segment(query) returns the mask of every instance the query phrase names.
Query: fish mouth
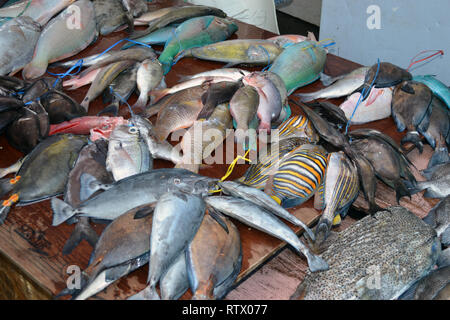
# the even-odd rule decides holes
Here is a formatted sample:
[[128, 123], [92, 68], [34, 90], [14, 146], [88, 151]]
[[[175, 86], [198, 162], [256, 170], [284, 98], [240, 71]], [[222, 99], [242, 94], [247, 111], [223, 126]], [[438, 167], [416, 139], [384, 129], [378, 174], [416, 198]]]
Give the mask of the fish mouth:
[[331, 228], [331, 223], [327, 220], [325, 221], [319, 222], [318, 226], [316, 227], [315, 234], [316, 240], [315, 238], [315, 243], [318, 245], [323, 244], [323, 243], [327, 238], [329, 234], [329, 232]]

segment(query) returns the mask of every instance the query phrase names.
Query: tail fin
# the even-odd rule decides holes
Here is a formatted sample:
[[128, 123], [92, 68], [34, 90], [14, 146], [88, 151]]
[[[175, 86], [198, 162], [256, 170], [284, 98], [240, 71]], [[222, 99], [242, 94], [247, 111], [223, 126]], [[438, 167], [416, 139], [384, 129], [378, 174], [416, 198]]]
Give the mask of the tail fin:
[[407, 197], [411, 198], [411, 193], [405, 183], [400, 180], [396, 181], [395, 183], [396, 199], [398, 204], [399, 204], [399, 200], [403, 197], [407, 196]]
[[157, 293], [155, 288], [149, 285], [144, 289], [138, 293], [128, 298], [128, 300], [160, 300], [160, 298], [158, 294]]
[[335, 78], [325, 74], [323, 72], [321, 73], [320, 74], [320, 80], [324, 86], [328, 86], [335, 82], [336, 80]]
[[149, 93], [153, 100], [153, 104], [156, 103], [168, 94], [168, 90], [166, 89], [160, 89], [158, 90], [153, 90]]
[[447, 147], [445, 145], [444, 147], [438, 148], [436, 148], [428, 164], [427, 169], [429, 169], [435, 166], [440, 164], [444, 164], [450, 161], [450, 159]]
[[11, 208], [10, 206], [0, 206], [0, 225], [3, 224], [6, 219], [9, 212]]
[[329, 268], [329, 266], [327, 262], [320, 257], [311, 253], [306, 256], [308, 263], [309, 268], [311, 272], [314, 272], [328, 270]]
[[75, 215], [76, 213], [75, 209], [63, 201], [55, 197], [56, 198], [52, 198], [51, 202], [51, 206], [53, 211], [53, 221], [52, 225], [57, 226]]
[[2, 197], [4, 196], [13, 190], [13, 187], [14, 185], [10, 183], [10, 179], [0, 179], [0, 197]]
[[96, 115], [99, 116], [106, 114], [112, 114], [116, 117], [118, 116], [119, 108], [119, 102], [114, 102], [112, 103], [106, 107]]
[[139, 97], [135, 104], [131, 107], [134, 108], [144, 109], [147, 105], [148, 101], [148, 94], [144, 92], [142, 92]]
[[70, 254], [78, 245], [83, 239], [87, 241], [94, 248], [97, 242], [98, 238], [97, 233], [93, 230], [89, 223], [88, 218], [84, 217], [77, 222], [75, 228], [64, 246], [62, 251], [63, 255]]
[[423, 151], [423, 144], [420, 138], [419, 133], [414, 131], [409, 131], [411, 132], [407, 132], [407, 133], [403, 139], [402, 138], [401, 143], [402, 145], [406, 143], [406, 142], [410, 142], [415, 145], [414, 146], [418, 148], [419, 152], [422, 153]]
[[302, 102], [308, 102], [312, 101], [316, 99], [316, 92], [311, 92], [313, 93], [304, 93], [296, 94], [295, 96], [299, 97]]

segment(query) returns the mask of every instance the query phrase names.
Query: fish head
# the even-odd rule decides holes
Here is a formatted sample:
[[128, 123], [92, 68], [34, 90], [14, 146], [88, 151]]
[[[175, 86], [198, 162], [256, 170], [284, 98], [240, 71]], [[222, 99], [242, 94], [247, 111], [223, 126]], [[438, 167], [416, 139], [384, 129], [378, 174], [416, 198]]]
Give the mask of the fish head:
[[231, 20], [226, 18], [214, 17], [212, 23], [220, 29], [224, 31], [227, 35], [227, 37], [235, 33], [238, 29], [238, 28], [237, 24], [232, 21]]
[[193, 194], [197, 195], [204, 196], [208, 195], [209, 191], [216, 189], [218, 180], [207, 177], [200, 176], [196, 174], [190, 175], [184, 175], [176, 176], [168, 183], [169, 187], [169, 191], [181, 191], [189, 194]]
[[140, 132], [138, 127], [131, 124], [129, 125], [120, 125], [115, 128], [112, 132], [110, 136], [110, 139], [118, 140], [123, 141], [136, 141], [138, 140], [140, 136]]

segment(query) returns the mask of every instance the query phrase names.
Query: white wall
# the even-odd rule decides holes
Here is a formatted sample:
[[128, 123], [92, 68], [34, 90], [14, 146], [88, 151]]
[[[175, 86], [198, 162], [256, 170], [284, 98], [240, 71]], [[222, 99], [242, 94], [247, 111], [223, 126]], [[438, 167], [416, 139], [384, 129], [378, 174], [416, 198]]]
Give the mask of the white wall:
[[[415, 0], [323, 0], [321, 22], [320, 39], [332, 38], [338, 43], [331, 52], [344, 58], [366, 65], [374, 65], [379, 57], [381, 61], [388, 61], [402, 67], [407, 68], [412, 58], [421, 51], [435, 49], [444, 49], [445, 55], [419, 68], [409, 70], [414, 74], [434, 74], [443, 82], [450, 86], [450, 0], [433, 0], [429, 1]], [[367, 20], [371, 15], [366, 12], [369, 5], [377, 5], [380, 9], [380, 29], [370, 30], [367, 25]]]
[[293, 0], [293, 2], [288, 6], [279, 9], [279, 11], [286, 13], [290, 15], [318, 26], [320, 25], [321, 13], [322, 0]]

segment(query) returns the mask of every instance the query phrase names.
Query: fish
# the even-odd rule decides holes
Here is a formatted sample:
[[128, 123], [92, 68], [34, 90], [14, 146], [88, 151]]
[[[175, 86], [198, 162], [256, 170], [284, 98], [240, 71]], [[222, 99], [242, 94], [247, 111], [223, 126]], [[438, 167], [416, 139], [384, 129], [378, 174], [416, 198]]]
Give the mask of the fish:
[[0, 196], [11, 194], [10, 198], [2, 202], [0, 209], [0, 222], [4, 222], [12, 206], [15, 204], [22, 206], [42, 201], [63, 193], [66, 185], [69, 173], [77, 159], [79, 153], [84, 145], [88, 142], [86, 137], [67, 134], [48, 137], [38, 144], [28, 155], [16, 175], [14, 179], [0, 179]]
[[9, 124], [15, 120], [24, 113], [24, 109], [25, 105], [21, 100], [14, 97], [0, 97], [0, 120], [1, 122], [0, 131], [3, 131]]
[[381, 210], [381, 208], [376, 204], [375, 197], [377, 182], [375, 169], [369, 160], [360, 153], [356, 152], [353, 160], [355, 165], [356, 165], [360, 183], [360, 188], [364, 195], [369, 205], [368, 211], [371, 215]]
[[202, 77], [222, 77], [229, 78], [235, 81], [241, 80], [246, 75], [250, 74], [250, 72], [242, 69], [236, 68], [221, 68], [219, 69], [210, 70], [203, 72], [199, 73], [189, 76], [182, 76], [183, 81], [191, 80], [192, 79]]
[[284, 157], [286, 157], [290, 152], [298, 147], [308, 143], [306, 139], [299, 137], [292, 137], [283, 139], [276, 143], [270, 144], [266, 150], [262, 150], [258, 156], [258, 162], [251, 164], [243, 176], [237, 180], [249, 186], [260, 189], [264, 189], [268, 180], [269, 176], [274, 174]]
[[143, 138], [138, 127], [127, 125], [118, 125], [113, 131], [109, 139], [108, 150], [106, 161], [106, 169], [112, 173], [115, 181], [118, 181], [133, 175], [149, 171], [153, 168], [153, 159], [148, 148], [146, 143]]
[[323, 243], [328, 236], [334, 220], [336, 216], [345, 217], [351, 205], [358, 195], [359, 191], [359, 180], [357, 168], [353, 162], [341, 151], [328, 154], [327, 166], [325, 174], [323, 199], [325, 207], [317, 225], [315, 232], [317, 245]]
[[403, 82], [412, 80], [412, 76], [410, 72], [391, 63], [387, 62], [381, 62], [371, 66], [367, 72], [365, 77], [364, 86], [366, 89], [373, 83], [376, 88], [380, 88], [391, 87], [395, 86]]
[[133, 17], [138, 17], [145, 13], [149, 11], [148, 5], [146, 0], [122, 0], [123, 7], [124, 6], [127, 10], [127, 11], [131, 13]]
[[441, 243], [445, 246], [450, 246], [450, 196], [448, 196], [443, 199], [434, 207], [430, 211], [427, 216], [422, 220], [434, 228], [436, 229], [437, 235], [440, 239]]
[[[355, 223], [344, 231], [330, 235], [326, 249], [320, 256], [328, 262], [330, 268], [326, 271], [314, 273], [308, 271], [304, 279], [290, 299], [319, 300], [391, 300], [396, 299], [416, 281], [431, 271], [440, 253], [440, 245], [434, 230], [411, 212], [402, 207], [391, 207], [386, 210], [365, 217]], [[402, 270], [401, 277], [398, 270]]]
[[192, 127], [184, 134], [180, 146], [181, 150], [183, 150], [183, 156], [176, 166], [178, 168], [183, 168], [198, 174], [202, 160], [207, 158], [220, 146], [230, 133], [230, 129], [232, 129], [232, 120], [230, 112], [228, 108], [228, 104], [222, 104], [217, 106], [210, 117], [205, 120], [196, 121]]
[[[192, 300], [212, 300], [221, 299], [227, 292], [234, 283], [241, 269], [242, 263], [242, 246], [239, 232], [236, 226], [228, 219], [223, 219], [227, 229], [226, 230], [213, 218], [209, 214], [204, 217], [200, 227], [188, 247], [186, 253], [187, 271], [189, 275], [189, 281], [191, 290], [193, 294]], [[228, 286], [224, 286], [224, 282], [227, 282]]]
[[[440, 300], [438, 297], [441, 291], [444, 291], [446, 287], [448, 287], [450, 276], [450, 265], [433, 271], [425, 277], [420, 280], [416, 286], [414, 296], [414, 300]], [[448, 300], [448, 294], [446, 299], [443, 300]]]
[[432, 109], [427, 128], [422, 127], [422, 123], [417, 126], [417, 131], [424, 136], [430, 146], [434, 149], [434, 153], [429, 161], [428, 166], [430, 168], [440, 164], [449, 162], [450, 160], [447, 144], [450, 144], [450, 111], [439, 98], [433, 97], [431, 106], [429, 107]]
[[173, 23], [177, 23], [192, 19], [193, 18], [204, 16], [216, 16], [221, 18], [225, 18], [227, 16], [225, 12], [217, 8], [205, 6], [183, 6], [167, 8], [160, 9], [155, 12], [151, 13], [145, 17], [140, 18], [137, 20], [144, 19], [148, 24], [147, 29], [141, 31], [135, 32], [131, 35], [131, 39], [135, 39], [144, 36], [153, 32], [159, 29], [167, 26]]
[[189, 288], [189, 282], [186, 264], [186, 253], [182, 252], [172, 265], [168, 269], [166, 273], [162, 276], [160, 281], [160, 285], [161, 300], [176, 300], [180, 298]]
[[308, 118], [301, 115], [297, 115], [288, 118], [282, 123], [277, 127], [279, 138], [281, 140], [293, 137], [303, 138], [307, 139], [309, 143], [315, 143], [319, 142], [320, 137], [319, 137]]
[[38, 23], [42, 26], [45, 26], [50, 19], [56, 14], [67, 7], [76, 0], [48, 0], [44, 1], [36, 0], [23, 0], [8, 6], [0, 9], [0, 17], [12, 17], [25, 16], [29, 17]]
[[368, 67], [362, 67], [356, 69], [349, 73], [338, 77], [331, 80], [323, 80], [324, 78], [323, 73], [321, 78], [325, 83], [334, 82], [333, 84], [315, 92], [308, 93], [304, 93], [296, 94], [296, 96], [300, 97], [302, 102], [307, 102], [318, 99], [328, 99], [337, 98], [350, 95], [361, 87], [363, 86], [366, 74], [369, 69]]
[[39, 99], [45, 95], [48, 92], [52, 90], [62, 91], [62, 87], [61, 83], [53, 78], [49, 77], [44, 77], [32, 82], [32, 83], [23, 88], [23, 93], [22, 100], [26, 103]]
[[92, 83], [100, 72], [106, 68], [107, 67], [103, 68], [99, 68], [92, 71], [88, 73], [82, 77], [78, 76], [75, 76], [68, 80], [63, 81], [63, 87], [68, 87], [67, 90], [75, 90], [79, 88]]
[[89, 199], [75, 209], [56, 197], [50, 201], [54, 215], [53, 218], [53, 225], [56, 226], [74, 216], [85, 216], [98, 219], [107, 220], [113, 220], [128, 211], [138, 206], [158, 201], [162, 195], [171, 190], [179, 190], [196, 195], [206, 195], [210, 189], [215, 185], [216, 180], [211, 178], [198, 175], [183, 169], [171, 168], [173, 169], [156, 169], [120, 180], [110, 185], [103, 185], [96, 183], [95, 178], [84, 175], [88, 186], [91, 190], [95, 190], [103, 189], [103, 192]]
[[317, 114], [326, 120], [337, 129], [340, 129], [346, 126], [348, 122], [348, 119], [344, 111], [338, 106], [330, 102], [326, 101], [321, 101], [319, 102], [306, 103], [304, 104], [313, 109]]
[[57, 90], [50, 90], [40, 97], [40, 100], [45, 110], [47, 111], [50, 123], [53, 124], [57, 124], [87, 115], [85, 109], [81, 107], [78, 103], [69, 96], [62, 92]]
[[310, 270], [314, 272], [325, 270], [329, 267], [326, 262], [317, 256], [311, 253], [309, 249], [304, 245], [293, 231], [285, 224], [268, 211], [246, 200], [232, 197], [222, 196], [212, 196], [204, 199], [207, 205], [218, 211], [239, 221], [251, 227], [261, 231], [288, 243], [299, 253], [302, 253], [307, 259]]
[[[187, 89], [178, 92], [157, 104], [151, 107], [154, 111], [159, 110], [157, 114], [157, 119], [155, 125], [155, 132], [158, 139], [160, 141], [166, 140], [170, 133], [180, 129], [191, 127], [196, 120], [203, 109], [202, 97], [209, 88], [210, 84], [205, 84]], [[150, 116], [148, 113], [144, 116]]]
[[257, 115], [260, 120], [260, 123], [258, 127], [259, 131], [265, 131], [270, 132], [272, 120], [277, 120], [281, 112], [282, 106], [281, 94], [278, 89], [272, 81], [266, 75], [262, 73], [254, 72], [244, 77], [242, 81], [244, 85], [248, 85], [253, 87], [257, 91], [259, 95], [259, 103], [257, 111]]
[[132, 107], [143, 108], [147, 105], [149, 92], [155, 88], [160, 84], [163, 79], [163, 73], [162, 64], [156, 59], [152, 60], [148, 59], [141, 63], [137, 72], [137, 86], [139, 90], [140, 94], [138, 100]]
[[424, 197], [429, 198], [437, 198], [442, 199], [450, 195], [450, 162], [427, 169], [425, 174], [428, 181], [418, 181], [414, 182], [404, 181], [405, 185], [407, 186], [408, 190], [412, 195], [419, 192], [425, 190]]
[[370, 162], [374, 169], [377, 177], [387, 185], [394, 189], [396, 193], [397, 203], [404, 196], [410, 196], [411, 194], [408, 190], [406, 183], [403, 179], [408, 181], [415, 182], [415, 178], [410, 171], [409, 166], [393, 147], [383, 140], [376, 137], [368, 137], [366, 138], [352, 141], [351, 146], [358, 151]]
[[116, 116], [118, 115], [120, 106], [127, 101], [132, 94], [135, 90], [137, 86], [137, 74], [139, 66], [136, 62], [136, 64], [121, 72], [110, 84], [103, 92], [102, 98], [104, 103], [110, 104], [102, 110], [98, 115], [101, 115], [107, 113], [111, 113]]
[[[350, 96], [339, 106], [344, 112], [346, 117], [350, 120], [350, 124], [362, 124], [387, 118], [391, 115], [391, 106], [393, 93], [392, 88], [388, 87], [379, 89], [374, 87], [372, 88], [368, 97], [366, 100], [362, 101], [362, 97], [361, 93], [355, 93]], [[356, 107], [359, 101], [360, 102], [357, 108]]]
[[[49, 135], [52, 135], [64, 133], [69, 133], [81, 135], [87, 135], [94, 129], [100, 129], [104, 132], [108, 131], [112, 132], [115, 127], [119, 125], [128, 124], [128, 120], [126, 120], [122, 117], [110, 117], [102, 116], [104, 117], [94, 116], [85, 116], [77, 118], [58, 124], [54, 125], [50, 125]], [[109, 139], [109, 134], [104, 137]]]
[[226, 63], [227, 67], [244, 64], [247, 65], [261, 65], [266, 66], [272, 63], [276, 59], [283, 49], [271, 41], [259, 39], [237, 39], [233, 40], [228, 40], [199, 47], [196, 47], [185, 50], [181, 53], [181, 57], [192, 57], [198, 59]]
[[265, 185], [264, 192], [268, 193], [272, 198], [284, 208], [291, 208], [302, 204], [315, 194], [319, 187], [323, 183], [327, 164], [327, 156], [326, 152], [322, 147], [308, 144], [304, 144], [289, 153], [281, 160], [278, 168], [274, 169], [274, 173], [270, 176]]
[[313, 82], [320, 78], [320, 74], [324, 68], [327, 52], [321, 47], [315, 43], [310, 41], [305, 41], [288, 46], [277, 58], [268, 70], [279, 75], [285, 83], [286, 89], [289, 95], [297, 89]]
[[[172, 25], [157, 30], [145, 36], [135, 39], [136, 42], [144, 43], [148, 45], [164, 45], [169, 39], [173, 34], [176, 28], [177, 27]], [[136, 43], [132, 42], [130, 42], [126, 44], [121, 48], [123, 50], [127, 49], [136, 45]], [[135, 26], [137, 20], [135, 18]]]
[[164, 8], [161, 8], [153, 11], [149, 11], [134, 19], [134, 24], [135, 26], [148, 25], [150, 22], [159, 18], [174, 10], [173, 7], [168, 7]]
[[0, 42], [1, 46], [0, 55], [0, 75], [14, 74], [27, 65], [32, 59], [35, 46], [39, 38], [41, 31], [41, 26], [31, 18], [27, 16], [21, 16], [8, 21], [0, 27]]
[[9, 174], [14, 174], [19, 171], [23, 163], [26, 158], [26, 156], [22, 157], [24, 158], [21, 158], [13, 164], [10, 166], [6, 168], [0, 168], [0, 178], [3, 178]]
[[48, 135], [50, 124], [48, 114], [40, 102], [36, 101], [21, 109], [21, 114], [23, 111], [23, 114], [11, 123], [9, 125], [6, 130], [6, 136], [10, 145], [23, 153], [27, 154], [32, 151], [35, 146], [45, 139]]
[[309, 235], [314, 240], [314, 235], [307, 225], [306, 225], [286, 210], [277, 202], [270, 196], [264, 192], [258, 189], [251, 187], [245, 185], [241, 183], [232, 181], [224, 181], [218, 183], [218, 185], [226, 195], [230, 195], [237, 198], [241, 198], [251, 202], [258, 206], [263, 208], [277, 216], [292, 223], [293, 224], [302, 227]]
[[95, 18], [93, 18], [97, 25], [97, 29], [100, 34], [104, 36], [116, 31], [124, 25], [128, 25], [128, 31], [131, 33], [134, 29], [133, 17], [131, 13], [126, 10], [122, 4], [122, 0], [94, 0], [93, 4], [95, 11]]
[[243, 86], [235, 92], [229, 103], [230, 107], [230, 111], [232, 116], [236, 123], [235, 137], [236, 143], [241, 143], [248, 139], [248, 131], [250, 122], [254, 119], [257, 113], [258, 108], [259, 104], [259, 95], [257, 91], [251, 86]]
[[[72, 170], [70, 172], [64, 194], [64, 201], [72, 206], [77, 207], [91, 196], [90, 192], [86, 192], [85, 186], [82, 183], [82, 176], [86, 173], [94, 177], [103, 184], [107, 184], [115, 182], [112, 176], [106, 169], [106, 161], [108, 145], [107, 140], [98, 140], [91, 144], [84, 146], [80, 152]], [[98, 238], [97, 233], [90, 227], [89, 218], [84, 217], [79, 219], [69, 238], [62, 249], [63, 255], [70, 254], [78, 245], [84, 239], [94, 248]]]
[[435, 95], [440, 99], [446, 104], [447, 108], [450, 108], [450, 88], [446, 85], [440, 81], [434, 76], [430, 75], [426, 75], [424, 76], [414, 76], [412, 80], [418, 82], [422, 83], [428, 86], [433, 93]]
[[103, 59], [101, 59], [102, 53], [100, 56], [95, 62], [82, 72], [80, 73], [78, 77], [82, 78], [86, 76], [92, 71], [96, 69], [104, 67], [116, 62], [122, 62], [120, 61], [130, 60], [136, 62], [141, 62], [148, 59], [155, 60], [157, 57], [153, 49], [143, 46], [137, 46], [139, 47], [132, 48], [125, 50], [119, 50], [111, 52], [107, 52], [108, 55]]
[[11, 110], [5, 111], [0, 113], [0, 134], [4, 134], [2, 133], [8, 128], [11, 123], [13, 123], [20, 118], [26, 113], [26, 109], [24, 108], [20, 108], [22, 109]]
[[[433, 96], [431, 90], [426, 85], [416, 82], [408, 81], [410, 82], [403, 82], [395, 87], [393, 93], [391, 111], [392, 109], [392, 116], [399, 132], [403, 132], [406, 128], [410, 135], [408, 135], [402, 139], [402, 144], [408, 141], [414, 143], [420, 150], [422, 149], [419, 137], [419, 135], [416, 130], [417, 126], [420, 124], [423, 130], [427, 129], [429, 124], [429, 120], [432, 110], [431, 106], [432, 104]], [[411, 89], [414, 92], [411, 94]], [[415, 138], [411, 135], [414, 134]]]
[[163, 51], [158, 59], [163, 64], [164, 74], [167, 74], [170, 70], [174, 61], [175, 56], [180, 52], [196, 46], [209, 44], [222, 41], [226, 39], [238, 30], [238, 26], [230, 20], [210, 15], [201, 17], [193, 18], [184, 22], [177, 27], [173, 35], [166, 43]]
[[13, 76], [1, 76], [0, 74], [0, 88], [4, 95], [6, 93], [7, 96], [12, 94], [13, 93], [19, 94], [20, 93], [18, 92], [30, 84], [28, 82]]
[[127, 69], [132, 66], [136, 62], [129, 60], [123, 60], [125, 61], [116, 62], [111, 64], [103, 69], [98, 73], [88, 91], [85, 97], [81, 103], [81, 106], [88, 112], [90, 102], [92, 101], [102, 94], [102, 93], [121, 72]]
[[242, 85], [240, 82], [230, 81], [219, 81], [221, 82], [211, 83], [208, 89], [202, 97], [203, 108], [199, 115], [198, 114], [198, 119], [208, 119], [212, 114], [217, 106], [225, 103], [229, 103], [235, 93]]
[[440, 254], [436, 264], [438, 268], [447, 267], [445, 266], [450, 266], [450, 248], [446, 248], [445, 250], [442, 250], [441, 254]]
[[198, 196], [178, 191], [170, 191], [163, 195], [156, 205], [153, 213], [152, 232], [150, 238], [150, 255], [147, 298], [153, 300], [159, 300], [160, 298], [155, 288], [162, 276], [179, 255], [182, 252], [186, 250], [199, 229], [205, 214], [206, 205], [202, 198]]
[[293, 34], [287, 34], [285, 35], [281, 35], [268, 38], [267, 40], [273, 42], [279, 46], [283, 48], [287, 47], [290, 45], [297, 43], [302, 42], [306, 40], [310, 40], [309, 37]]
[[122, 277], [130, 273], [141, 266], [148, 263], [150, 248], [150, 243], [149, 239], [152, 232], [153, 215], [150, 214], [140, 219], [134, 219], [136, 212], [143, 211], [153, 211], [153, 205], [142, 205], [127, 212], [110, 223], [102, 233], [91, 256], [88, 267], [82, 273], [88, 278], [80, 293], [74, 298], [77, 300], [84, 300], [96, 294]]
[[[42, 76], [45, 72], [49, 63], [65, 59], [78, 53], [96, 40], [97, 36], [96, 24], [94, 17], [94, 6], [89, 0], [80, 0], [75, 2], [68, 8], [63, 11], [54, 18], [43, 28], [36, 46], [31, 62], [24, 67], [22, 73], [23, 79], [34, 79]], [[81, 12], [79, 24], [74, 22], [75, 17], [76, 12]], [[73, 22], [71, 25], [68, 21]]]
[[198, 86], [205, 84], [212, 84], [220, 82], [230, 82], [234, 79], [229, 78], [225, 76], [224, 77], [220, 76], [206, 76], [202, 77], [197, 77], [180, 83], [170, 88], [159, 89], [150, 91], [150, 94], [153, 100], [153, 104], [159, 101], [166, 96], [172, 94], [176, 93], [180, 91]]
[[134, 126], [138, 128], [141, 136], [143, 140], [144, 140], [151, 155], [155, 159], [161, 159], [170, 161], [175, 164], [182, 162], [182, 157], [176, 148], [174, 148], [167, 140], [159, 141], [156, 137], [152, 123], [148, 120], [138, 115], [133, 115], [131, 118], [131, 122]]

